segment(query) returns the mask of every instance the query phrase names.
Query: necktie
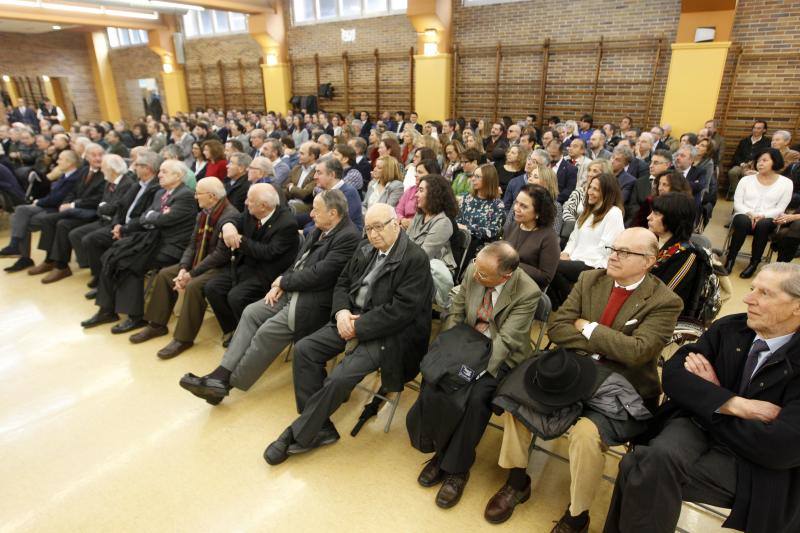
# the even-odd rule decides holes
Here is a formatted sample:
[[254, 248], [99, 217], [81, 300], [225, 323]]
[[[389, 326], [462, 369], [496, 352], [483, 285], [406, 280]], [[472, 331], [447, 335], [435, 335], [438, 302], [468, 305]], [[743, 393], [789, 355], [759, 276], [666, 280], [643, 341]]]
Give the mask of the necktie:
[[108, 187], [108, 189], [110, 193], [114, 193], [116, 188], [116, 184], [112, 183], [110, 183]]
[[750, 382], [758, 361], [759, 354], [770, 349], [767, 344], [763, 339], [757, 339], [753, 344], [747, 356], [739, 388], [739, 394], [743, 394], [746, 390]]
[[556, 161], [552, 161], [551, 164], [551, 168], [555, 168], [557, 166], [558, 162]]
[[168, 210], [167, 203], [168, 202], [171, 192], [171, 191], [168, 191], [161, 197], [160, 202], [160, 209], [163, 214], [167, 208]]
[[259, 218], [256, 223], [256, 231], [260, 230], [262, 226], [261, 220]]
[[478, 310], [476, 315], [477, 321], [476, 319], [475, 329], [483, 334], [489, 327], [489, 323], [493, 310], [492, 295], [495, 289], [490, 287], [491, 288], [486, 288], [484, 296], [481, 305]]

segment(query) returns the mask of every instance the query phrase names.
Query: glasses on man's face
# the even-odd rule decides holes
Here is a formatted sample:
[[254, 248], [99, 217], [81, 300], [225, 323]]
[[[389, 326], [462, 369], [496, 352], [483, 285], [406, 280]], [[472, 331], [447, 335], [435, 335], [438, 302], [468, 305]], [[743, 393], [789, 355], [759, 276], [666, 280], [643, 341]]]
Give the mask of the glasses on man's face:
[[668, 165], [669, 163], [665, 161], [661, 161], [653, 159], [654, 160], [651, 160], [650, 166], [663, 165]]
[[391, 223], [394, 219], [391, 219], [381, 223], [376, 223], [369, 225], [364, 226], [364, 230], [366, 234], [367, 234], [373, 231], [379, 233], [383, 231], [387, 225]]
[[626, 260], [629, 256], [649, 257], [651, 254], [629, 251], [631, 250], [618, 249], [611, 246], [606, 246], [605, 249], [610, 256], [612, 253], [616, 253], [618, 258], [621, 260]]

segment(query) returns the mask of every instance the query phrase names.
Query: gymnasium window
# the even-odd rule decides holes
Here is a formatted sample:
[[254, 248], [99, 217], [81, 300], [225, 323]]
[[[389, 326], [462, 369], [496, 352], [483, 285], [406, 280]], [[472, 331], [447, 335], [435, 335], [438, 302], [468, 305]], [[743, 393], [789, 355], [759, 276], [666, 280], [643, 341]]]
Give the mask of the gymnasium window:
[[111, 48], [118, 48], [142, 45], [148, 44], [148, 36], [147, 31], [143, 30], [108, 27], [107, 30], [108, 41]]
[[405, 13], [407, 8], [407, 0], [292, 0], [292, 9], [293, 21], [295, 25], [310, 24], [319, 21], [324, 22], [355, 19]]
[[247, 19], [245, 14], [233, 12], [206, 9], [202, 11], [190, 11], [183, 15], [183, 23], [184, 35], [188, 38], [195, 38], [247, 32]]

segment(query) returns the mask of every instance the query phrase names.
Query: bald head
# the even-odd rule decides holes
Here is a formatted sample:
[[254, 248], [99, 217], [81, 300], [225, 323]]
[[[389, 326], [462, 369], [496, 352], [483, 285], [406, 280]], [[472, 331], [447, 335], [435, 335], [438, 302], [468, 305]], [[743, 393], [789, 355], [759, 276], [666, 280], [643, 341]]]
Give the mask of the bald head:
[[370, 207], [365, 214], [365, 224], [364, 229], [367, 237], [372, 245], [377, 249], [383, 252], [389, 250], [399, 236], [400, 228], [394, 208], [387, 204], [379, 203]]
[[222, 181], [215, 177], [207, 177], [198, 181], [196, 185], [195, 196], [201, 209], [209, 209], [213, 207], [226, 196], [226, 191]]
[[263, 183], [256, 183], [251, 185], [248, 191], [246, 202], [248, 209], [253, 216], [260, 219], [270, 215], [278, 206], [280, 201], [278, 194], [275, 189], [271, 184]]
[[613, 246], [614, 251], [609, 255], [607, 270], [608, 275], [621, 285], [626, 286], [638, 282], [650, 269], [654, 264], [659, 250], [657, 238], [652, 232], [647, 229], [639, 227], [625, 229], [616, 239]]

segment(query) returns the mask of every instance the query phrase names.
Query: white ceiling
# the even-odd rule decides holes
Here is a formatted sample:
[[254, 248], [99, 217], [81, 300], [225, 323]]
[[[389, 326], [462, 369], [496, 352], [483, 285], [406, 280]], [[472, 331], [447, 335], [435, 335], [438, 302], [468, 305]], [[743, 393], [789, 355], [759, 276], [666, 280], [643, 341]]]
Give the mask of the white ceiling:
[[[0, 19], [0, 32], [24, 33], [29, 34], [36, 34], [54, 31], [52, 28], [53, 24], [40, 22], [11, 20], [9, 19]], [[75, 26], [62, 26], [62, 29], [67, 29]]]

